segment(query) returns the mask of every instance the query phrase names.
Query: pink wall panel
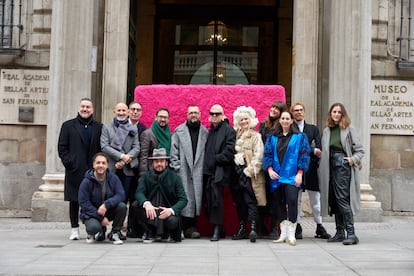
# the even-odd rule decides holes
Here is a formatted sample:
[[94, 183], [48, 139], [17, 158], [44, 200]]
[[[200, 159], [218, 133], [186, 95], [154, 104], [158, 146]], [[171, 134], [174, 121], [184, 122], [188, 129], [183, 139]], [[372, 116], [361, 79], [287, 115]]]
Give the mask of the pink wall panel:
[[135, 88], [134, 99], [142, 104], [143, 110], [143, 114], [141, 118], [141, 122], [150, 127], [155, 117], [156, 110], [161, 107], [167, 107], [170, 111], [170, 127], [172, 131], [180, 124], [186, 120], [187, 105], [194, 103], [200, 107], [202, 114], [202, 123], [208, 128], [210, 124], [208, 121], [210, 107], [215, 104], [219, 104], [223, 106], [225, 114], [230, 121], [231, 126], [233, 121], [233, 113], [236, 108], [241, 105], [252, 106], [256, 111], [259, 121], [263, 121], [267, 117], [270, 106], [276, 99], [285, 102], [285, 90], [283, 86], [277, 85], [140, 85]]

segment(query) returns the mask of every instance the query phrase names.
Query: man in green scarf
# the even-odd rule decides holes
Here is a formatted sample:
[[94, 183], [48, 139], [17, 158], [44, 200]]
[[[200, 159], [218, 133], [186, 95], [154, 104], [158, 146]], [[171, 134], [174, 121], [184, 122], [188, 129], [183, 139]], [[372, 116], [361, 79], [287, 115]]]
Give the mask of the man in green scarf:
[[140, 139], [141, 149], [139, 159], [139, 175], [140, 177], [147, 171], [152, 167], [151, 160], [147, 159], [152, 156], [153, 150], [159, 148], [165, 148], [168, 154], [170, 153], [171, 141], [171, 134], [169, 126], [169, 111], [166, 107], [162, 107], [157, 110], [155, 118], [150, 128], [147, 129], [141, 134]]

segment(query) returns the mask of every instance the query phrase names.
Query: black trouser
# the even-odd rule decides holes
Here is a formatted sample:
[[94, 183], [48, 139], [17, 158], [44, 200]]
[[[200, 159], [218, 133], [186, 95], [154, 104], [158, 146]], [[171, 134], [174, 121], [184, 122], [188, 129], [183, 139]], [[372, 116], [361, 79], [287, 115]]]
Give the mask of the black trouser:
[[231, 186], [231, 191], [233, 200], [236, 205], [237, 214], [238, 214], [239, 221], [244, 221], [247, 219], [250, 221], [256, 221], [258, 217], [258, 213], [257, 200], [254, 193], [251, 183], [251, 179], [243, 174], [240, 177], [239, 181], [232, 185]]
[[165, 219], [159, 219], [158, 217], [154, 220], [148, 219], [146, 215], [146, 210], [135, 201], [131, 206], [130, 211], [132, 211], [132, 214], [135, 218], [145, 231], [152, 231], [156, 235], [162, 236], [165, 235], [170, 234], [172, 239], [176, 241], [181, 241], [181, 233], [180, 220], [179, 216], [174, 215], [170, 216]]
[[76, 228], [79, 227], [79, 203], [76, 201], [70, 201], [69, 204], [69, 211], [71, 226], [72, 228]]
[[127, 198], [127, 203], [129, 200], [129, 209], [127, 223], [127, 231], [132, 233], [138, 236], [142, 236], [143, 233], [139, 231], [139, 227], [136, 222], [134, 218], [131, 210], [133, 202], [137, 199], [135, 199], [135, 194], [136, 190], [137, 190], [139, 177], [138, 176], [139, 174], [137, 169], [135, 169], [134, 172], [134, 176], [132, 177]]
[[142, 206], [138, 206], [138, 202], [136, 200], [132, 202], [130, 202], [130, 203], [128, 215], [128, 231], [133, 232], [131, 233], [136, 234], [137, 237], [141, 237], [144, 233], [144, 231], [143, 227], [140, 223], [138, 215], [139, 209], [143, 207]]
[[350, 202], [350, 190], [351, 168], [348, 162], [344, 157], [347, 156], [342, 152], [336, 152], [332, 151], [330, 155], [330, 171], [329, 194], [329, 204], [331, 208], [331, 214], [343, 214], [352, 213]]
[[[120, 202], [117, 206], [111, 209], [108, 209], [105, 215], [105, 217], [107, 217], [109, 221], [113, 221], [112, 228], [112, 232], [115, 233], [121, 231], [122, 226], [125, 219], [126, 213], [126, 206], [124, 202]], [[103, 227], [98, 219], [94, 218], [92, 218], [85, 220], [85, 222], [86, 232], [90, 235], [94, 235], [102, 230]]]
[[223, 210], [224, 206], [223, 199], [223, 193], [224, 187], [222, 183], [216, 183], [214, 180], [214, 176], [208, 175], [203, 175], [203, 184], [205, 200], [206, 208], [206, 214], [211, 224], [219, 225], [223, 225]]
[[127, 203], [129, 198], [130, 187], [133, 179], [133, 176], [131, 176], [125, 175], [125, 174], [122, 169], [117, 169], [116, 172], [116, 174], [120, 180], [124, 189], [125, 195], [124, 202]]
[[272, 232], [275, 228], [279, 224], [281, 216], [279, 209], [276, 204], [274, 193], [270, 192], [270, 179], [268, 174], [266, 173], [265, 179], [266, 181], [265, 185], [266, 191], [266, 202], [267, 202], [266, 206], [258, 206], [259, 225], [263, 224], [260, 228], [259, 226], [259, 231], [264, 230], [266, 230], [265, 219], [266, 217], [270, 217], [270, 226], [269, 231]]
[[280, 213], [280, 222], [287, 219], [294, 223], [297, 221], [298, 205], [298, 194], [300, 189], [294, 185], [286, 184], [282, 184], [272, 193], [275, 197], [277, 211], [275, 212]]
[[196, 216], [192, 217], [188, 217], [182, 216], [182, 226], [184, 231], [190, 228], [196, 228], [197, 225], [196, 220]]

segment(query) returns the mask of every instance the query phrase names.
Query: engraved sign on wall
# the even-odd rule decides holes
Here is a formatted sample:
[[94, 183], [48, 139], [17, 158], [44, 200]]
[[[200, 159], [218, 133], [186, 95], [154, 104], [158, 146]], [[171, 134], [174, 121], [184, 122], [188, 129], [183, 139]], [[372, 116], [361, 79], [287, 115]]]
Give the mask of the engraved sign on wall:
[[370, 111], [371, 126], [370, 129], [371, 134], [407, 135], [414, 135], [414, 82], [410, 81], [378, 80], [372, 80], [371, 84]]
[[0, 79], [0, 124], [24, 124], [47, 125], [49, 81], [49, 70], [34, 70], [12, 69], [2, 69]]

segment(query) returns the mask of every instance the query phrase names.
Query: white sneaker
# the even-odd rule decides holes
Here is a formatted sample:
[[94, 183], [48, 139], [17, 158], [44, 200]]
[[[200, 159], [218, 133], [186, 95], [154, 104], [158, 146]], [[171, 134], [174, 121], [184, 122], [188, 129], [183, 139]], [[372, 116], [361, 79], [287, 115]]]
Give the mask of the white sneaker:
[[75, 228], [72, 228], [71, 230], [71, 234], [69, 238], [71, 240], [79, 240], [80, 238], [79, 227]]
[[117, 233], [113, 233], [110, 239], [113, 243], [114, 244], [118, 245], [123, 244], [123, 241], [120, 239], [119, 232], [115, 232]]
[[89, 233], [86, 238], [86, 243], [91, 244], [91, 243], [95, 243], [95, 241], [96, 241], [94, 236], [93, 235], [89, 235]]

